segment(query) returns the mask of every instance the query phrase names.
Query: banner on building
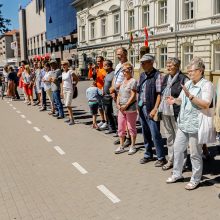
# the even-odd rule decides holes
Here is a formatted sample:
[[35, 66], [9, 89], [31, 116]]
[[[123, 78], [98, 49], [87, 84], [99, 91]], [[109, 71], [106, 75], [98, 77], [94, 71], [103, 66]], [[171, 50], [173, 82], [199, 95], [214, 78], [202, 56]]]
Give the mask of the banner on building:
[[11, 43], [11, 48], [12, 50], [16, 50], [17, 48], [17, 42], [15, 41]]

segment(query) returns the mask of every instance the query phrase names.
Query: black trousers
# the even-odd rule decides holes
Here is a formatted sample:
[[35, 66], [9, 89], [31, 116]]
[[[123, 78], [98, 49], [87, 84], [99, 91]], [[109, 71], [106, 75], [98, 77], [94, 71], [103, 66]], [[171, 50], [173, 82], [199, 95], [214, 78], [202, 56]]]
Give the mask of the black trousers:
[[115, 118], [113, 114], [112, 98], [110, 101], [109, 99], [106, 103], [103, 99], [103, 104], [105, 115], [106, 115], [109, 127], [109, 130], [114, 131], [116, 131], [116, 125]]

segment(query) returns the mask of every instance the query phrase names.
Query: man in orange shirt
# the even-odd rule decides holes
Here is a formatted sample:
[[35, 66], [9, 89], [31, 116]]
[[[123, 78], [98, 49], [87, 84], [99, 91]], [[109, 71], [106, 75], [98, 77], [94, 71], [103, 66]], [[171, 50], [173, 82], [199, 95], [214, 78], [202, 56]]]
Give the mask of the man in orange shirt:
[[[96, 81], [97, 87], [101, 90], [103, 90], [104, 82], [105, 77], [107, 73], [106, 72], [104, 68], [103, 67], [104, 58], [102, 56], [98, 56], [96, 59], [96, 62], [98, 67], [96, 71], [97, 72], [96, 77]], [[104, 130], [108, 128], [107, 121], [106, 123], [106, 118], [104, 113], [102, 100], [100, 100], [99, 105], [99, 112], [102, 120], [99, 124], [98, 122], [98, 127], [102, 130]]]

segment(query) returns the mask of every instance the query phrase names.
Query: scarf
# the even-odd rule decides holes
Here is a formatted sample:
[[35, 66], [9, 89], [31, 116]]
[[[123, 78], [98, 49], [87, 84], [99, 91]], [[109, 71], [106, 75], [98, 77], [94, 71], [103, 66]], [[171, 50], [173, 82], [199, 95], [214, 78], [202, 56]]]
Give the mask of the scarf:
[[167, 81], [167, 85], [163, 92], [162, 100], [160, 104], [159, 109], [158, 111], [162, 113], [163, 115], [170, 116], [174, 116], [174, 114], [173, 105], [169, 105], [166, 100], [167, 95], [168, 96], [171, 96], [171, 88], [172, 86], [176, 81], [179, 75], [179, 72], [172, 78], [170, 74]]

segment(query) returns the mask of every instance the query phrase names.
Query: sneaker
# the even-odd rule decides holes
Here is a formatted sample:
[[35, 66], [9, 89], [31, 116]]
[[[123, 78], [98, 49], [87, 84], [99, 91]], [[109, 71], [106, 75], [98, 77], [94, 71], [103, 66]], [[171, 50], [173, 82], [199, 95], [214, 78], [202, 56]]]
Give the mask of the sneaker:
[[167, 162], [167, 160], [165, 159], [161, 159], [163, 160], [157, 160], [154, 165], [156, 167], [160, 167], [164, 166]]
[[57, 119], [63, 119], [65, 117], [63, 116], [58, 116]]
[[137, 152], [137, 148], [136, 150], [135, 146], [131, 146], [129, 149], [128, 155], [132, 155], [136, 153]]
[[125, 152], [126, 150], [121, 146], [120, 146], [114, 151], [116, 155], [117, 154], [120, 154]]
[[98, 124], [97, 124], [99, 128], [104, 124], [101, 120]]
[[120, 139], [118, 139], [114, 141], [114, 145], [116, 145], [120, 144]]
[[113, 130], [107, 130], [106, 129], [105, 134], [111, 134], [116, 132]]
[[74, 125], [76, 123], [72, 120], [71, 120], [68, 125]]
[[123, 147], [125, 148], [129, 147], [130, 144], [131, 146], [131, 138], [126, 138], [125, 143], [124, 141]]
[[118, 134], [118, 132], [117, 132], [112, 136], [115, 137], [119, 137]]
[[103, 125], [99, 127], [101, 130], [106, 130], [108, 128], [108, 124], [106, 123], [107, 122], [103, 123]]
[[70, 119], [68, 119], [63, 122], [67, 123], [70, 123]]
[[145, 158], [145, 157], [140, 160], [140, 164], [145, 164], [154, 160], [153, 157]]

